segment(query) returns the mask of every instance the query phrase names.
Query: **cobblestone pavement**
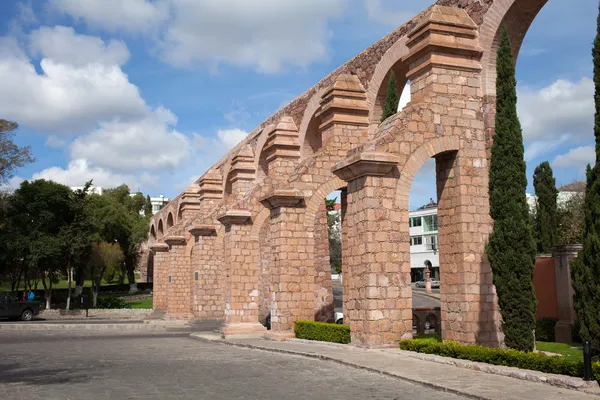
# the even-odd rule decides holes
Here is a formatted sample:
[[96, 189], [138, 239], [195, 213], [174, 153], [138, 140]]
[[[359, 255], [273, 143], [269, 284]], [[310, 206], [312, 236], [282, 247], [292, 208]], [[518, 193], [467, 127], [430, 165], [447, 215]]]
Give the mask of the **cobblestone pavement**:
[[330, 362], [195, 341], [185, 335], [148, 333], [129, 334], [67, 333], [0, 333], [0, 400], [28, 399], [60, 400], [99, 399], [209, 399], [213, 400], [228, 399], [345, 399], [458, 399], [462, 397]]

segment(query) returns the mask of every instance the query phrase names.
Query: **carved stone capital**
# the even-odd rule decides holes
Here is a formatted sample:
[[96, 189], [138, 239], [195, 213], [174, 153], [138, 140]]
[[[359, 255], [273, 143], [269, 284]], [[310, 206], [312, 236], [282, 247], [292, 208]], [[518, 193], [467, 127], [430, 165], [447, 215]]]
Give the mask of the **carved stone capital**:
[[282, 207], [300, 207], [304, 206], [304, 197], [300, 191], [295, 189], [282, 189], [280, 190], [276, 190], [271, 193], [260, 200], [260, 201], [266, 208], [271, 209]]
[[182, 245], [186, 243], [186, 240], [184, 236], [168, 236], [163, 239], [166, 244], [170, 246], [175, 245]]
[[341, 179], [347, 182], [366, 176], [384, 176], [390, 172], [399, 162], [399, 157], [390, 153], [370, 152], [364, 152], [352, 156], [347, 159], [337, 163], [331, 171]]
[[190, 227], [188, 231], [194, 236], [208, 236], [212, 235], [217, 232], [216, 231], [216, 227], [213, 225], [197, 225]]
[[168, 252], [169, 250], [169, 246], [165, 243], [156, 243], [150, 246], [150, 250], [155, 253], [162, 252]]
[[251, 220], [251, 212], [246, 210], [229, 210], [222, 214], [217, 217], [217, 219], [221, 224], [226, 225], [242, 225], [246, 223]]

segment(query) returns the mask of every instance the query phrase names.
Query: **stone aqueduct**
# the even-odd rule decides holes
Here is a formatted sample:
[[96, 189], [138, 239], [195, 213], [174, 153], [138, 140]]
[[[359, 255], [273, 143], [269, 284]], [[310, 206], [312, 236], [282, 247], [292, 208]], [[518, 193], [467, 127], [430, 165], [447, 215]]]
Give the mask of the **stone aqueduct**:
[[[441, 0], [377, 42], [270, 117], [150, 221], [149, 243], [154, 285], [154, 307], [171, 319], [222, 319], [224, 336], [267, 333], [261, 322], [270, 313], [273, 338], [290, 336], [295, 321], [302, 319], [328, 320], [333, 310], [324, 199], [332, 190], [342, 190], [343, 221], [344, 319], [351, 329], [352, 343], [361, 346], [384, 346], [412, 336], [412, 305], [410, 279], [408, 197], [413, 178], [422, 164], [431, 157], [436, 159], [443, 338], [498, 347], [503, 340], [491, 270], [484, 257], [484, 247], [492, 226], [488, 202], [488, 169], [495, 114], [495, 56], [502, 24], [507, 27], [516, 55], [529, 26], [547, 0]], [[395, 72], [400, 91], [410, 79], [412, 101], [399, 113], [380, 124], [389, 71]]]

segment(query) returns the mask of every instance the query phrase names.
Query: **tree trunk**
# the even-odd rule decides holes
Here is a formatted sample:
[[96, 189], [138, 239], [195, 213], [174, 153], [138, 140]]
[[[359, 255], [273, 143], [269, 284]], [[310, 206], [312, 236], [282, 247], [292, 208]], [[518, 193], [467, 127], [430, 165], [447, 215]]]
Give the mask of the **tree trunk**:
[[44, 294], [46, 303], [46, 305], [45, 309], [48, 310], [51, 308], [51, 301], [52, 289], [50, 288], [44, 290]]
[[130, 288], [129, 291], [130, 294], [135, 294], [138, 290], [137, 285], [135, 281], [135, 264], [130, 264], [132, 265], [127, 265], [127, 276]]
[[97, 306], [97, 300], [98, 290], [97, 286], [93, 288], [93, 308], [96, 308]]
[[74, 296], [77, 297], [81, 295], [83, 291], [84, 281], [84, 277], [85, 279], [83, 268], [81, 268], [81, 267], [77, 269], [75, 276], [75, 289]]
[[70, 304], [72, 288], [73, 272], [73, 268], [69, 266], [67, 269], [68, 275], [68, 294], [67, 298], [66, 309], [67, 311], [70, 310]]

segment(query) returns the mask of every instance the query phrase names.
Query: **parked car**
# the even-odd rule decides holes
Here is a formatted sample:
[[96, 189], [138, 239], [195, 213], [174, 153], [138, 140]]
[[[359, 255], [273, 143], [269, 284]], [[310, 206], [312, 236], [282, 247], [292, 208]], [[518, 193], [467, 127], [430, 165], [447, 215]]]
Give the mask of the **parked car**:
[[42, 306], [42, 303], [38, 301], [19, 301], [9, 296], [0, 294], [0, 318], [19, 319], [23, 321], [29, 321], [33, 320], [34, 316], [38, 315]]
[[[415, 283], [415, 287], [420, 288], [425, 288], [426, 286], [426, 281], [424, 280], [420, 280]], [[440, 288], [440, 281], [435, 279], [431, 279], [431, 287], [434, 288]]]
[[336, 324], [343, 324], [343, 312], [339, 311], [335, 311], [337, 312], [334, 312], [334, 320]]

